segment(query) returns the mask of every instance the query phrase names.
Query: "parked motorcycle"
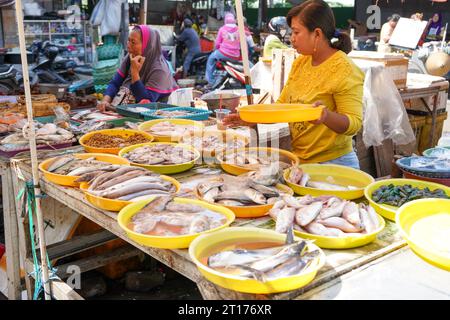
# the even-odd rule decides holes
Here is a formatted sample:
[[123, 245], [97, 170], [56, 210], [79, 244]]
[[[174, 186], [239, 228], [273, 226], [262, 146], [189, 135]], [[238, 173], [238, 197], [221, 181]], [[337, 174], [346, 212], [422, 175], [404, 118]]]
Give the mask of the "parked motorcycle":
[[221, 90], [226, 89], [245, 89], [245, 76], [243, 67], [242, 63], [233, 63], [229, 61], [218, 61], [216, 64], [216, 69], [214, 73], [216, 81], [212, 86], [212, 91], [217, 89]]

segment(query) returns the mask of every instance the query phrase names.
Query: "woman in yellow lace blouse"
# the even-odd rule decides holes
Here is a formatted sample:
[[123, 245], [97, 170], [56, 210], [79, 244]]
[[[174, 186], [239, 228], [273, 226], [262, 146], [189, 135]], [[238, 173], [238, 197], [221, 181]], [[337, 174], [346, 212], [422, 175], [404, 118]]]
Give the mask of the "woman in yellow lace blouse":
[[[346, 55], [352, 50], [349, 35], [336, 31], [333, 12], [326, 2], [319, 0], [309, 0], [291, 9], [287, 16], [287, 20], [292, 30], [291, 42], [293, 46], [301, 55], [294, 63], [287, 82], [277, 103], [300, 103], [320, 105], [326, 106], [321, 119], [311, 122], [291, 123], [290, 127], [292, 139], [292, 150], [300, 158], [303, 163], [334, 163], [359, 168], [359, 162], [357, 156], [352, 147], [352, 138], [362, 127], [362, 104], [364, 74]], [[224, 124], [235, 124], [237, 116], [230, 116]], [[330, 41], [334, 38], [338, 39], [334, 42]]]

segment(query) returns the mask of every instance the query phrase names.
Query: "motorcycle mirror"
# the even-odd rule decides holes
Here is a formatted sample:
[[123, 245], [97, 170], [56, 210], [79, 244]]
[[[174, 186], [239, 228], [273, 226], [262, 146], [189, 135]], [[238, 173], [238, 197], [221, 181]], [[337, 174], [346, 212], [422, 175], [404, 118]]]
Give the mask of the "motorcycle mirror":
[[287, 33], [287, 29], [280, 29], [280, 35], [284, 38]]

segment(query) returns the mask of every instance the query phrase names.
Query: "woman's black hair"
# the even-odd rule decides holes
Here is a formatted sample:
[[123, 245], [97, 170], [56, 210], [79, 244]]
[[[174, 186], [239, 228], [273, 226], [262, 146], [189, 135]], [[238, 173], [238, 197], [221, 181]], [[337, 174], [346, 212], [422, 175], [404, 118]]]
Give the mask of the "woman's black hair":
[[398, 14], [394, 14], [388, 18], [389, 23], [390, 21], [397, 22], [400, 20], [401, 16]]
[[[348, 54], [348, 53], [352, 51], [352, 45], [350, 37], [347, 33], [341, 32], [337, 32], [335, 18], [332, 10], [326, 2], [322, 0], [308, 0], [290, 10], [287, 15], [287, 21], [290, 28], [291, 26], [293, 18], [298, 18], [305, 27], [312, 33], [317, 28], [321, 29], [323, 33], [328, 40], [331, 47], [342, 51]], [[334, 38], [339, 39], [334, 42], [330, 41]]]

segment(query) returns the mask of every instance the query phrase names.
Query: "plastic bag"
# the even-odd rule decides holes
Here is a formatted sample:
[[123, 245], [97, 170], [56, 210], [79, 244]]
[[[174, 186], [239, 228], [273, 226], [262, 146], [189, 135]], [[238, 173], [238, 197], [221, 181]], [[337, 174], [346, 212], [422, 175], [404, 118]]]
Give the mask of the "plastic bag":
[[96, 5], [94, 9], [91, 17], [90, 22], [92, 25], [93, 26], [98, 26], [102, 23], [106, 9], [106, 1], [104, 0], [100, 0], [100, 2]]
[[55, 125], [62, 128], [66, 128], [66, 129], [70, 127], [70, 115], [65, 110], [62, 106], [57, 106], [53, 109], [56, 116], [54, 122]]
[[391, 139], [395, 145], [406, 145], [415, 141], [416, 139], [410, 124], [407, 113], [400, 95], [389, 73], [381, 66], [373, 66], [367, 69], [364, 85], [364, 98], [363, 141], [366, 147], [382, 145], [384, 140]]

